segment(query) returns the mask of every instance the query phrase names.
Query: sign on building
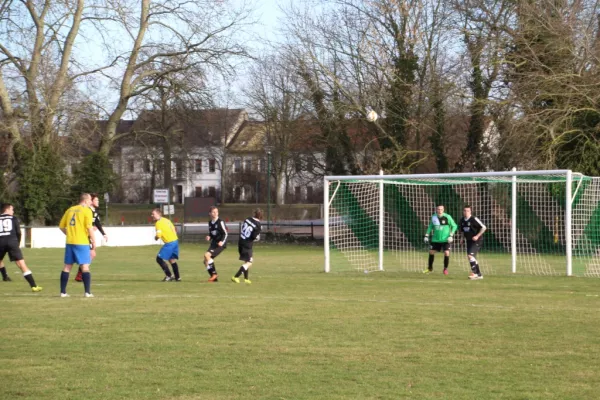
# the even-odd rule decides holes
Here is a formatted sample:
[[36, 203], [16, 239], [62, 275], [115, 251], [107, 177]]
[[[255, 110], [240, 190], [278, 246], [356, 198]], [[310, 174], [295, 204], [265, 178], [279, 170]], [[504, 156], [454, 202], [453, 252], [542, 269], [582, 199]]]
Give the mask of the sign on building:
[[153, 202], [157, 204], [166, 204], [170, 203], [169, 199], [170, 199], [169, 193], [169, 189], [154, 189], [153, 194]]

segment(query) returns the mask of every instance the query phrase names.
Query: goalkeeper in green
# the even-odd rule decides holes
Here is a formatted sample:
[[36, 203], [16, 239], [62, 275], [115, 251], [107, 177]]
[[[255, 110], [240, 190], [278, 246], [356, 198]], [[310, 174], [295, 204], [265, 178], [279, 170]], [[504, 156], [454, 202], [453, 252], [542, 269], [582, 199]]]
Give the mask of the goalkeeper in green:
[[[428, 269], [424, 270], [423, 273], [428, 274], [433, 271], [433, 265], [436, 252], [444, 251], [444, 275], [448, 275], [448, 269], [450, 257], [450, 251], [453, 240], [453, 236], [457, 229], [457, 225], [451, 216], [445, 213], [443, 205], [438, 205], [436, 209], [436, 213], [432, 215], [429, 225], [426, 232], [424, 240], [426, 244], [430, 244], [429, 249]], [[430, 234], [432, 235], [430, 240]]]

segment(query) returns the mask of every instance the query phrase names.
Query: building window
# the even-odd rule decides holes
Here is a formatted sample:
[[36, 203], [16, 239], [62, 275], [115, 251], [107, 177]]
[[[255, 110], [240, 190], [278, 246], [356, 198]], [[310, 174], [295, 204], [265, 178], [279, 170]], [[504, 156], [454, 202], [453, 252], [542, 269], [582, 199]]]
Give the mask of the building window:
[[266, 172], [266, 160], [261, 158], [261, 159], [258, 160], [258, 172]]
[[[215, 167], [216, 165], [216, 160], [214, 159], [210, 159], [209, 162], [209, 171], [210, 173], [214, 173], [216, 169]], [[210, 196], [213, 197], [215, 196]]]
[[178, 179], [182, 179], [184, 171], [183, 170], [183, 165], [181, 160], [174, 160], [176, 161], [172, 162], [172, 167], [174, 170], [172, 171], [173, 175], [174, 176]]
[[135, 171], [135, 164], [134, 160], [129, 160], [128, 163], [128, 169], [130, 173], [136, 172]]
[[151, 172], [151, 164], [150, 160], [146, 160], [148, 159], [144, 160], [144, 172], [149, 173]]
[[234, 160], [233, 167], [233, 171], [234, 173], [238, 173], [241, 172], [242, 164], [242, 160], [239, 158], [235, 158]]
[[208, 197], [212, 197], [216, 198], [216, 188], [212, 186], [211, 185], [208, 189]]
[[160, 159], [158, 162], [158, 171], [162, 174], [164, 174], [165, 166], [165, 164], [164, 159]]
[[247, 172], [251, 172], [252, 168], [252, 160], [250, 159], [245, 159], [244, 162], [244, 171]]
[[195, 187], [195, 197], [203, 197], [202, 188], [201, 186], [197, 186], [199, 187]]
[[300, 202], [302, 200], [301, 197], [301, 187], [297, 186], [295, 188], [295, 200], [296, 202]]
[[298, 173], [302, 171], [302, 163], [300, 158], [298, 157], [294, 159], [295, 172], [297, 172]]
[[239, 201], [241, 198], [241, 191], [242, 193], [241, 187], [234, 187], [234, 191], [233, 196], [234, 194], [234, 199], [235, 201]]
[[314, 162], [313, 158], [309, 156], [306, 161], [306, 171], [309, 172], [313, 172], [314, 168]]
[[195, 162], [195, 172], [198, 173], [202, 173], [202, 159], [196, 159]]
[[314, 202], [313, 197], [313, 187], [311, 186], [307, 186], [306, 191], [307, 191], [306, 198], [308, 202], [312, 203]]

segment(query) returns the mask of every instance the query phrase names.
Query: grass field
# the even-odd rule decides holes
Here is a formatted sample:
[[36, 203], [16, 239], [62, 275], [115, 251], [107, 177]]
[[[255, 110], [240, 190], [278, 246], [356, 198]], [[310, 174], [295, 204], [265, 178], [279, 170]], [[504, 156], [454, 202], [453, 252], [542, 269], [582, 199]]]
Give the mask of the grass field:
[[7, 266], [13, 282], [0, 282], [0, 366], [0, 399], [218, 399], [598, 399], [600, 391], [600, 280], [591, 278], [491, 276], [482, 281], [469, 282], [463, 272], [442, 276], [441, 271], [429, 276], [411, 272], [355, 273], [322, 273], [322, 248], [262, 245], [255, 250], [256, 263], [251, 272], [252, 285], [234, 284], [227, 279], [240, 267], [234, 245], [216, 260], [222, 282], [209, 284], [200, 260], [203, 247], [185, 245], [182, 249], [182, 283], [161, 283], [161, 272], [154, 261], [157, 247], [100, 249], [93, 267], [93, 299], [84, 299], [81, 284], [71, 281], [68, 288], [71, 298], [58, 298], [62, 251], [57, 249], [27, 249], [25, 255], [43, 292], [32, 294], [12, 263]]

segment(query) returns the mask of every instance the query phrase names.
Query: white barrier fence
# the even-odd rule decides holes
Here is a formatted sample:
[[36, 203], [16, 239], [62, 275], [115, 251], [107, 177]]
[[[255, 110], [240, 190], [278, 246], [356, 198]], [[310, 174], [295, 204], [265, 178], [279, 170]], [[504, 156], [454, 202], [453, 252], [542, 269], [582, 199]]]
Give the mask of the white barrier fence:
[[[127, 226], [103, 227], [108, 237], [108, 241], [105, 242], [100, 232], [96, 231], [96, 242], [98, 246], [138, 246], [162, 244], [162, 241], [154, 241], [155, 229], [154, 225], [148, 226]], [[31, 236], [28, 240], [32, 248], [65, 248], [65, 235], [60, 231], [58, 227], [36, 227], [28, 229]], [[21, 247], [25, 246], [25, 229], [22, 229], [22, 236]]]

